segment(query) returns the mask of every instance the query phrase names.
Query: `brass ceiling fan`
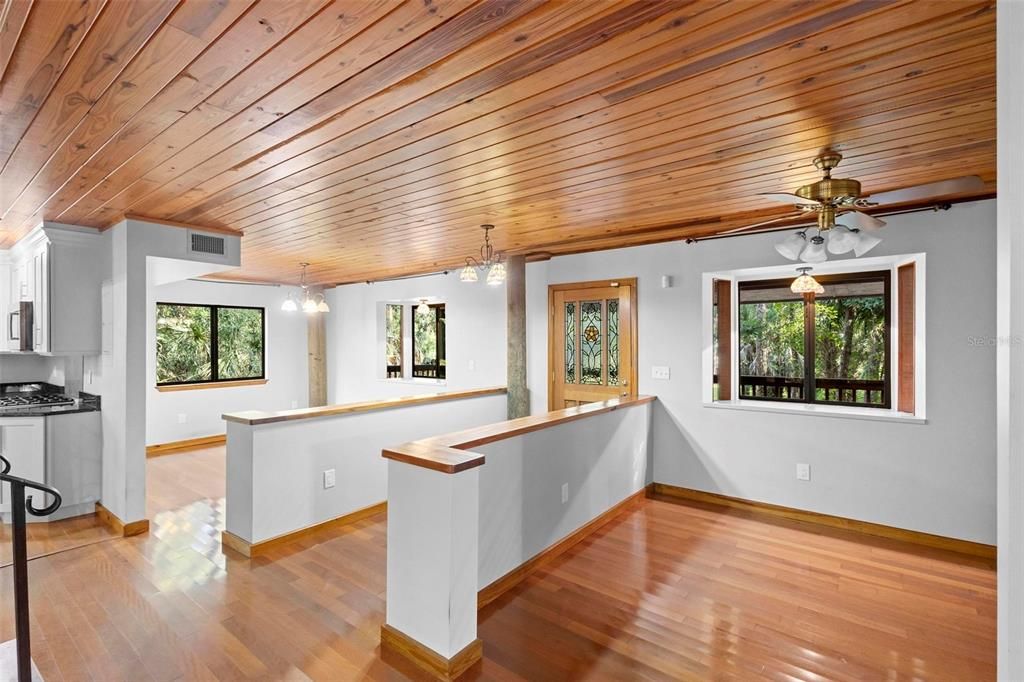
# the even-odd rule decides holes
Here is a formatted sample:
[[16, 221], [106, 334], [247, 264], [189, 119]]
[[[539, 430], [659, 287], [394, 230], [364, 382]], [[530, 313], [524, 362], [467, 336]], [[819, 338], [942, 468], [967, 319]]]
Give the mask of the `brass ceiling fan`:
[[[833, 178], [831, 174], [842, 160], [842, 155], [834, 151], [827, 151], [814, 159], [814, 164], [822, 173], [822, 180], [798, 188], [794, 193], [765, 193], [758, 195], [783, 203], [794, 204], [798, 212], [770, 220], [730, 230], [723, 234], [730, 234], [751, 230], [794, 218], [802, 214], [816, 214], [816, 225], [802, 229], [776, 245], [776, 250], [787, 259], [814, 263], [826, 261], [827, 253], [842, 254], [853, 250], [856, 256], [861, 256], [882, 241], [879, 237], [871, 233], [885, 226], [886, 222], [860, 210], [880, 205], [897, 204], [980, 189], [985, 185], [979, 176], [968, 176], [904, 188], [872, 195], [862, 195], [860, 182], [854, 179]], [[812, 228], [818, 232], [813, 237], [807, 234]]]

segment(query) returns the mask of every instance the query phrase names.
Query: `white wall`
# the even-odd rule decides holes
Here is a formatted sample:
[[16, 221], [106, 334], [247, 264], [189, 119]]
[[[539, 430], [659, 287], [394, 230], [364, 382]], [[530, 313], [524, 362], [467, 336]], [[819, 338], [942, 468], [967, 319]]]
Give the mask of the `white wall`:
[[998, 677], [1006, 681], [1024, 679], [1024, 397], [1020, 388], [1024, 379], [1024, 217], [1024, 128], [1021, 124], [1021, 112], [1024, 108], [1024, 49], [1020, 38], [1024, 33], [1024, 4], [1014, 0], [1001, 0], [997, 6], [998, 80], [998, 173], [999, 181], [998, 214], [999, 291], [998, 296], [998, 447], [999, 455], [998, 650]]
[[[950, 211], [890, 217], [882, 243], [871, 255], [927, 252], [927, 424], [886, 423], [812, 415], [773, 414], [707, 408], [701, 401], [701, 272], [772, 265], [785, 262], [772, 248], [779, 234], [708, 241], [693, 245], [678, 242], [557, 258], [527, 270], [532, 292], [554, 283], [638, 276], [639, 392], [659, 396], [654, 411], [654, 479], [660, 482], [986, 543], [995, 543], [995, 346], [971, 341], [995, 336], [995, 202], [955, 205]], [[531, 298], [529, 348], [532, 409], [540, 412], [546, 403], [546, 310]], [[811, 463], [812, 481], [802, 482], [795, 479], [796, 462]], [[651, 365], [670, 365], [671, 380], [651, 380]], [[659, 280], [664, 273], [673, 276], [673, 288], [661, 289]]]
[[[480, 504], [478, 589], [482, 589], [641, 489], [650, 481], [649, 459], [651, 403], [612, 411], [477, 447], [472, 450], [485, 455], [486, 462], [480, 469]], [[562, 484], [568, 485], [567, 502], [562, 502]]]
[[[347, 514], [383, 501], [387, 498], [387, 462], [381, 454], [384, 447], [504, 420], [506, 412], [506, 396], [502, 393], [469, 398], [253, 426], [230, 422], [228, 426], [227, 464], [227, 530], [253, 544]], [[336, 471], [336, 486], [329, 489], [323, 487], [323, 472], [329, 468]]]
[[[327, 322], [328, 403], [333, 404], [434, 392], [504, 385], [506, 380], [506, 288], [488, 286], [482, 281], [471, 283], [460, 283], [457, 271], [450, 274], [384, 282], [340, 286], [326, 292], [326, 299], [331, 308]], [[440, 386], [435, 381], [391, 380], [377, 378], [384, 359], [379, 334], [377, 308], [379, 303], [416, 300], [420, 298], [430, 298], [446, 304], [446, 323], [447, 383]]]
[[[300, 294], [298, 287], [283, 287], [186, 280], [150, 287], [148, 306], [150, 314], [147, 324], [147, 396], [146, 444], [158, 444], [224, 433], [223, 413], [245, 410], [282, 410], [308, 406], [307, 316], [300, 312], [287, 313], [280, 310], [281, 303], [290, 292], [294, 298]], [[261, 385], [164, 392], [156, 390], [156, 345], [155, 326], [157, 302], [253, 306], [265, 308], [266, 339], [265, 354], [267, 383]], [[186, 423], [178, 423], [181, 414], [186, 415]]]

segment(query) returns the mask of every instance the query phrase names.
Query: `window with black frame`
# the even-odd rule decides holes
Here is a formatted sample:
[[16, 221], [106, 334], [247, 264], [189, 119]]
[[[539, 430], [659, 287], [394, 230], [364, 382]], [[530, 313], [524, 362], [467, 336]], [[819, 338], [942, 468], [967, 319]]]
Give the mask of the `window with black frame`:
[[413, 354], [412, 377], [421, 378], [446, 379], [445, 304], [422, 304], [412, 308], [413, 326], [413, 339], [412, 348]]
[[158, 303], [156, 314], [156, 370], [158, 386], [265, 379], [265, 313], [263, 308], [249, 307], [167, 303]]
[[739, 315], [738, 348], [739, 399], [889, 408], [890, 401], [890, 272], [883, 271], [814, 276], [826, 291], [820, 294], [796, 294], [790, 291], [791, 279], [741, 282], [738, 288]]

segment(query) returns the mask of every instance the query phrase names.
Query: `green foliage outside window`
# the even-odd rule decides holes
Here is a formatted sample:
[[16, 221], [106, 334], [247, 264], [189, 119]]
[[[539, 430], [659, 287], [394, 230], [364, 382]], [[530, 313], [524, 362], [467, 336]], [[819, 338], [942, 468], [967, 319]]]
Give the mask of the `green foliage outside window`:
[[386, 359], [387, 365], [394, 367], [401, 367], [402, 363], [402, 305], [389, 304], [385, 306], [386, 328]]
[[158, 303], [156, 325], [156, 371], [158, 384], [172, 384], [260, 378], [264, 377], [264, 312], [262, 308], [248, 308]]

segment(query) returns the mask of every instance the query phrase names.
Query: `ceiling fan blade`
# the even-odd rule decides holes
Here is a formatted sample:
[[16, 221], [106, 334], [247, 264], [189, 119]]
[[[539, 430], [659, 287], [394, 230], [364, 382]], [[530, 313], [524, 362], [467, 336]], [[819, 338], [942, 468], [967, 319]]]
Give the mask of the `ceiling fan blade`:
[[959, 178], [924, 184], [872, 195], [868, 197], [869, 201], [879, 204], [895, 204], [941, 196], [978, 190], [984, 188], [984, 183], [979, 176], [965, 176]]
[[800, 205], [809, 205], [813, 206], [820, 205], [820, 202], [812, 199], [806, 199], [795, 194], [785, 193], [761, 193], [756, 196], [759, 196], [774, 200], [782, 203]]
[[849, 211], [838, 216], [834, 221], [838, 224], [843, 225], [849, 228], [860, 229], [870, 231], [884, 227], [887, 223], [868, 214], [858, 211]]
[[802, 213], [796, 213], [769, 220], [729, 230], [719, 233], [724, 235], [736, 233], [757, 228], [786, 220], [790, 220], [805, 215]]

